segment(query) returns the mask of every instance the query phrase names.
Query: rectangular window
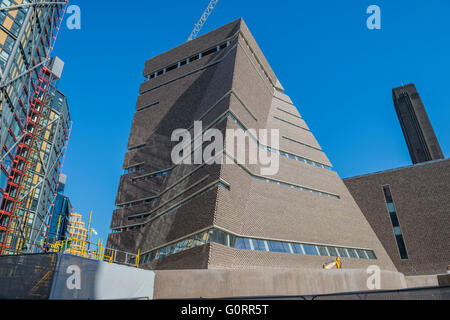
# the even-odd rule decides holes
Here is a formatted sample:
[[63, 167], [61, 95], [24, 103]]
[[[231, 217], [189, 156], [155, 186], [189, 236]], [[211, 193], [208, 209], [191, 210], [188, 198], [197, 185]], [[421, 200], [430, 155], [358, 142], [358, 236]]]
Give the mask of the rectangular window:
[[404, 240], [398, 218], [397, 211], [395, 207], [391, 192], [389, 185], [384, 185], [383, 190], [387, 206], [391, 221], [393, 229], [394, 235], [395, 236], [401, 259], [408, 259], [408, 257]]
[[[207, 243], [211, 241], [223, 243], [228, 246], [239, 249], [276, 252], [294, 254], [306, 255], [335, 256], [348, 257], [364, 259], [377, 259], [374, 252], [371, 250], [344, 248], [338, 248], [330, 246], [324, 246], [308, 244], [291, 243], [280, 241], [274, 241], [258, 239], [253, 239], [235, 236], [223, 231], [215, 229], [210, 230], [192, 236], [192, 237], [167, 246], [146, 254], [142, 256], [141, 263], [145, 263], [152, 260], [161, 258]], [[402, 242], [401, 236], [397, 241]]]
[[318, 255], [318, 253], [315, 246], [311, 245], [308, 245], [304, 244], [303, 246], [305, 253], [305, 254], [310, 255]]
[[388, 202], [387, 204], [388, 210], [390, 213], [394, 213], [395, 212], [395, 208], [393, 203], [392, 202]]
[[177, 68], [178, 68], [178, 62], [177, 64], [170, 66], [166, 69], [166, 72], [168, 72]]
[[332, 247], [327, 247], [328, 251], [330, 254], [330, 256], [335, 256], [335, 257], [339, 256], [338, 252], [337, 252], [336, 248]]
[[399, 223], [396, 212], [394, 211], [395, 212], [390, 212], [390, 216], [393, 227], [399, 227]]
[[213, 53], [217, 52], [217, 47], [213, 48], [202, 53], [202, 57], [209, 55]]
[[375, 260], [376, 258], [376, 257], [375, 253], [371, 250], [366, 250], [366, 253], [369, 258], [370, 259]]
[[236, 237], [236, 240], [234, 248], [239, 249], [244, 249], [251, 250], [251, 247], [248, 239], [244, 238]]
[[218, 243], [221, 244], [225, 245], [225, 235], [222, 231], [218, 230], [214, 230], [213, 236], [212, 237], [213, 241]]
[[329, 254], [326, 248], [327, 247], [321, 246], [317, 246], [319, 250], [320, 255], [323, 256], [329, 256]]
[[336, 250], [337, 250], [340, 257], [344, 257], [346, 258], [348, 257], [347, 250], [343, 248], [336, 248]]
[[387, 186], [383, 186], [383, 190], [385, 197], [387, 203], [391, 203], [393, 202], [390, 190], [390, 187], [386, 185]]
[[363, 259], [367, 259], [368, 257], [366, 255], [365, 251], [360, 249], [355, 250], [357, 251], [359, 258]]
[[406, 249], [406, 248], [403, 237], [400, 233], [400, 235], [395, 235], [401, 258], [402, 259], [408, 259], [408, 255]]
[[397, 227], [394, 227], [394, 233], [397, 237], [397, 235], [402, 235], [402, 234], [401, 230], [399, 226], [395, 226]]
[[264, 240], [252, 240], [254, 247], [255, 250], [260, 251], [266, 251], [266, 248]]
[[303, 254], [303, 251], [300, 244], [295, 243], [291, 245], [294, 253], [297, 254]]
[[199, 55], [198, 54], [194, 56], [190, 58], [189, 57], [189, 62], [195, 61], [195, 60], [199, 59]]
[[290, 253], [290, 250], [288, 244], [286, 243], [274, 241], [267, 241], [268, 246], [270, 251], [273, 252]]

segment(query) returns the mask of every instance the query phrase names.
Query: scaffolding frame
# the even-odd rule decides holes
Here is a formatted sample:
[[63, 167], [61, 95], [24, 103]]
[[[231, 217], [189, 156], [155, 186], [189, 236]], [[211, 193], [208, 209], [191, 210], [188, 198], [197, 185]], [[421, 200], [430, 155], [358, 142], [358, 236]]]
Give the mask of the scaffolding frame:
[[[27, 77], [27, 87], [24, 83], [24, 89], [27, 96], [25, 103], [19, 97], [18, 102], [25, 115], [24, 121], [17, 121], [21, 130], [21, 134], [2, 158], [0, 164], [9, 156], [13, 159], [13, 166], [11, 170], [6, 190], [3, 194], [4, 199], [13, 203], [10, 207], [0, 207], [0, 219], [5, 216], [9, 216], [6, 227], [0, 226], [0, 230], [4, 231], [4, 235], [0, 245], [0, 254], [10, 250], [14, 253], [19, 253], [22, 244], [26, 242], [28, 235], [25, 231], [30, 210], [37, 188], [41, 186], [38, 203], [33, 221], [33, 227], [35, 226], [37, 219], [41, 219], [40, 230], [34, 234], [35, 241], [39, 235], [46, 241], [57, 191], [60, 172], [63, 164], [72, 126], [69, 113], [65, 124], [61, 116], [57, 114], [54, 120], [45, 124], [47, 116], [56, 111], [51, 109], [51, 103], [55, 97], [49, 93], [56, 92], [55, 80], [47, 67], [68, 5], [68, 1], [46, 1], [30, 0], [33, 2], [0, 8], [0, 10], [18, 10], [25, 7], [29, 7], [5, 67], [0, 73], [1, 77], [0, 90], [2, 97], [2, 105], [4, 99], [9, 99], [7, 91], [17, 80]], [[56, 161], [50, 166], [50, 158], [46, 167], [41, 155], [42, 140], [39, 136], [50, 126], [54, 126], [56, 121], [57, 129], [53, 132], [57, 132], [60, 125], [64, 130], [64, 142], [60, 152], [56, 153]], [[21, 47], [21, 41], [29, 24], [32, 25], [32, 39], [29, 50], [31, 63], [25, 63], [28, 69], [12, 79], [8, 79], [10, 69]], [[39, 181], [31, 188], [29, 170], [39, 163], [45, 168], [44, 174]], [[42, 202], [43, 192], [46, 182], [51, 193], [51, 198], [46, 199], [51, 203], [43, 217], [39, 216], [40, 206]], [[36, 27], [42, 28], [39, 9], [43, 7], [51, 7], [51, 13], [43, 18], [48, 18], [49, 28], [45, 25], [37, 38]], [[20, 217], [20, 211], [25, 205], [24, 215]], [[56, 135], [54, 133], [51, 145], [55, 144]], [[39, 58], [38, 64], [34, 59], [35, 52]], [[51, 176], [57, 164], [56, 176]], [[45, 250], [45, 246], [39, 245], [40, 249]], [[56, 180], [54, 189], [51, 183]], [[39, 44], [41, 47], [43, 52], [39, 52]], [[15, 234], [15, 241], [10, 235]], [[42, 230], [45, 225], [48, 230]], [[44, 109], [48, 113], [44, 116]], [[19, 120], [15, 112], [14, 117]], [[4, 144], [3, 148], [8, 149]]]
[[[141, 255], [140, 248], [136, 253], [132, 253], [112, 248], [107, 247], [103, 244], [103, 240], [99, 239], [95, 242], [90, 241], [86, 239], [82, 240], [77, 239], [72, 236], [68, 236], [64, 239], [51, 242], [41, 241], [32, 241], [28, 239], [25, 242], [31, 246], [37, 246], [44, 247], [46, 253], [59, 253], [77, 256], [84, 258], [129, 266], [139, 268]], [[75, 242], [80, 242], [80, 245], [74, 245]], [[21, 254], [18, 250], [16, 254]], [[27, 227], [26, 228], [31, 229], [31, 227]]]

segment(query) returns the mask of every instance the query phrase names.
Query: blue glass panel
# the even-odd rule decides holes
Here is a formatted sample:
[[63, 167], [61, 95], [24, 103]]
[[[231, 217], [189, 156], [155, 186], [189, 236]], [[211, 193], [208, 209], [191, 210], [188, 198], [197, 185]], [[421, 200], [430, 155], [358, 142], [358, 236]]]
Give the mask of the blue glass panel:
[[330, 254], [330, 256], [335, 256], [335, 257], [339, 256], [339, 255], [335, 247], [327, 247], [328, 250]]
[[303, 254], [303, 252], [301, 248], [300, 244], [291, 244], [291, 248], [292, 247], [294, 253], [297, 254]]
[[357, 251], [359, 258], [363, 259], [367, 259], [366, 254], [365, 256], [365, 251], [363, 250], [358, 249], [355, 251]]
[[274, 241], [267, 241], [268, 246], [270, 251], [273, 252], [279, 252], [286, 253], [290, 253], [289, 247], [287, 243], [280, 242]]
[[327, 256], [329, 255], [326, 249], [326, 247], [322, 246], [317, 246], [319, 250], [320, 255], [323, 256]]
[[4, 191], [8, 180], [8, 176], [1, 168], [0, 171], [0, 189], [1, 187]]
[[340, 257], [347, 257], [345, 258], [349, 257], [346, 250], [343, 248], [336, 248]]
[[245, 249], [249, 250], [251, 249], [249, 241], [245, 238], [241, 238], [237, 237], [236, 239], [235, 246], [233, 246], [237, 249]]
[[255, 250], [260, 251], [266, 251], [266, 249], [265, 244], [263, 240], [252, 240], [253, 244]]
[[348, 249], [349, 254], [351, 258], [358, 258], [358, 256], [355, 249]]
[[377, 259], [376, 255], [375, 254], [372, 250], [366, 250], [366, 254], [368, 255], [369, 259], [373, 259], [371, 260]]
[[305, 254], [310, 255], [318, 255], [317, 251], [315, 246], [311, 245], [305, 245], [304, 243], [303, 247], [305, 251]]

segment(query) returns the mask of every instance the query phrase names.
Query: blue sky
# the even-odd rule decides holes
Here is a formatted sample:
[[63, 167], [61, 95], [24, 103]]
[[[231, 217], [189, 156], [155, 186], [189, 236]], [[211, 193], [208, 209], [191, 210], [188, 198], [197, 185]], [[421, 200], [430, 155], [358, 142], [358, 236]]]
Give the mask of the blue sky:
[[[448, 21], [450, 13], [450, 1], [436, 0], [416, 0], [278, 1], [255, 1], [221, 0], [200, 34], [205, 33], [241, 17], [246, 22], [276, 74], [316, 137], [341, 177], [348, 177], [412, 164], [392, 102], [392, 88], [411, 82], [416, 84], [446, 157], [450, 151], [450, 133], [447, 128], [450, 118], [450, 25]], [[59, 87], [67, 95], [74, 125], [63, 172], [68, 175], [66, 190], [76, 210], [84, 214], [87, 221], [89, 210], [93, 210], [93, 226], [105, 240], [108, 233], [124, 156], [145, 61], [184, 42], [210, 0], [186, 1], [156, 1], [136, 0], [127, 8], [127, 3], [122, 1], [89, 1], [73, 0], [81, 9], [81, 30], [70, 30], [63, 25], [54, 52], [67, 63]], [[381, 30], [369, 30], [366, 26], [366, 8], [373, 3], [381, 8]]]

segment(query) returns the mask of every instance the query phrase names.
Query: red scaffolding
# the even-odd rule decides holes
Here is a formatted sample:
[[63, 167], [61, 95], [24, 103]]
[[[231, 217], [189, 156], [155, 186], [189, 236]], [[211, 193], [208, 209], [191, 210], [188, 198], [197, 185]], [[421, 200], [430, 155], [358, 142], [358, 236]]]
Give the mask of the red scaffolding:
[[[5, 226], [0, 226], [3, 235], [0, 241], [0, 254], [11, 253], [19, 253], [22, 249], [24, 243], [30, 240], [27, 236], [34, 233], [46, 241], [48, 236], [47, 232], [50, 222], [58, 185], [58, 179], [63, 163], [64, 157], [72, 126], [69, 113], [62, 126], [64, 131], [63, 146], [60, 153], [56, 155], [57, 161], [54, 166], [50, 167], [48, 162], [44, 178], [39, 181], [35, 180], [37, 176], [33, 173], [39, 165], [43, 170], [45, 165], [43, 148], [46, 144], [43, 138], [49, 126], [55, 127], [56, 122], [49, 118], [55, 116], [51, 105], [57, 91], [55, 86], [57, 79], [48, 68], [48, 62], [60, 29], [67, 6], [67, 4], [55, 4], [51, 15], [48, 15], [50, 30], [44, 25], [45, 37], [40, 36], [41, 47], [44, 52], [40, 52], [38, 47], [35, 48], [39, 61], [32, 60], [33, 70], [27, 74], [32, 88], [28, 88], [24, 83], [23, 88], [28, 97], [28, 110], [22, 100], [18, 99], [22, 109], [27, 116], [23, 125], [15, 115], [16, 119], [20, 126], [21, 136], [17, 137], [10, 129], [10, 133], [17, 143], [12, 162], [12, 166], [6, 189], [3, 193], [3, 202], [0, 208], [0, 219], [6, 217], [7, 221]], [[46, 213], [39, 230], [33, 230], [29, 226], [29, 212], [34, 200], [36, 191], [41, 184], [40, 192], [44, 191], [47, 184], [49, 191], [46, 201], [51, 205], [46, 209]], [[38, 240], [35, 244], [45, 251], [45, 247]], [[49, 175], [57, 164], [56, 174]], [[37, 211], [33, 219], [39, 219]], [[42, 63], [42, 67], [36, 67]], [[2, 147], [10, 152], [5, 146]]]

